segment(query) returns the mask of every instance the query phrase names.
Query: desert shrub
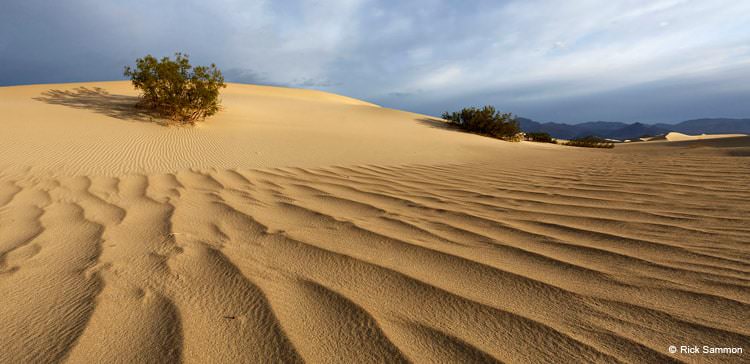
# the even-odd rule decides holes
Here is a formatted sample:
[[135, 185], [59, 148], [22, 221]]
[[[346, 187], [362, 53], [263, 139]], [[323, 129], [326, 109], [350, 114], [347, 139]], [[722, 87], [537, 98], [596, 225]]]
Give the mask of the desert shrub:
[[550, 134], [542, 132], [536, 132], [534, 133], [525, 133], [525, 139], [529, 141], [537, 142], [550, 143], [556, 143], [556, 140], [552, 138]]
[[522, 132], [518, 132], [510, 136], [504, 137], [502, 139], [507, 141], [516, 142], [520, 142], [524, 140], [524, 133]]
[[597, 137], [592, 136], [588, 136], [582, 138], [574, 139], [564, 143], [564, 145], [572, 146], [577, 147], [602, 148], [614, 148], [614, 143]]
[[137, 59], [135, 69], [125, 66], [124, 75], [130, 78], [135, 88], [142, 92], [141, 99], [138, 106], [152, 111], [160, 116], [181, 123], [192, 123], [197, 120], [201, 120], [218, 112], [220, 108], [219, 91], [226, 86], [221, 71], [217, 69], [215, 65], [192, 67], [189, 62], [189, 57], [180, 53], [175, 53], [175, 60], [165, 57], [159, 60], [150, 55]]
[[511, 113], [503, 113], [499, 112], [492, 106], [485, 106], [481, 108], [472, 107], [463, 109], [459, 112], [443, 113], [442, 117], [454, 126], [467, 131], [492, 137], [506, 139], [506, 140], [513, 139], [520, 131], [518, 123]]

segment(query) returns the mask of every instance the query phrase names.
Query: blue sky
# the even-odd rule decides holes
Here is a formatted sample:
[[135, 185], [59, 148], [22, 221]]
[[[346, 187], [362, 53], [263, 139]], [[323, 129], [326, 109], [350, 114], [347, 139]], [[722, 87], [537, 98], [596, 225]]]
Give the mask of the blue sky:
[[595, 120], [657, 122], [704, 117], [750, 117], [750, 1], [700, 0], [606, 1], [573, 0], [465, 1], [443, 0], [381, 1], [359, 0], [279, 1], [213, 0], [113, 1], [89, 0], [1, 0], [0, 5], [0, 85], [121, 79], [123, 66], [148, 53], [163, 57], [179, 50], [190, 54], [193, 64], [217, 63], [230, 81], [315, 88], [361, 98], [387, 106], [435, 115], [464, 106], [492, 104], [500, 109], [542, 121], [579, 122]]

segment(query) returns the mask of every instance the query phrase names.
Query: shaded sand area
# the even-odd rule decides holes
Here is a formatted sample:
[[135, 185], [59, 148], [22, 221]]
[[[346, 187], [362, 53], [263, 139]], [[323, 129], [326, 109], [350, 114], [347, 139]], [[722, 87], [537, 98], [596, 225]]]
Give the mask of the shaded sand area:
[[[325, 93], [232, 84], [224, 94], [226, 111], [196, 128], [163, 128], [126, 107], [134, 95], [125, 83], [77, 84], [0, 88], [0, 295], [0, 362], [345, 362], [747, 362], [750, 348], [750, 179], [749, 138], [643, 143], [598, 150], [529, 143], [508, 143], [448, 130], [420, 115], [396, 111]], [[669, 355], [669, 345], [744, 347], [745, 355]]]

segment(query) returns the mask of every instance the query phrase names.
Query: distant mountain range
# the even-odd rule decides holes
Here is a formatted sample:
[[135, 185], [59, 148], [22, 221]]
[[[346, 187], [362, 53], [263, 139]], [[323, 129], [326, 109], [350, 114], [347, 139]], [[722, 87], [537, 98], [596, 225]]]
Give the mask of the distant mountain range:
[[607, 122], [603, 121], [587, 122], [574, 125], [554, 122], [542, 123], [530, 119], [518, 117], [522, 131], [529, 132], [545, 132], [556, 138], [565, 139], [571, 139], [589, 136], [621, 140], [638, 138], [645, 135], [652, 136], [664, 134], [673, 131], [688, 134], [727, 134], [731, 133], [750, 134], [750, 119], [731, 119], [727, 118], [697, 119], [685, 121], [675, 124], [660, 123], [651, 125], [640, 123]]

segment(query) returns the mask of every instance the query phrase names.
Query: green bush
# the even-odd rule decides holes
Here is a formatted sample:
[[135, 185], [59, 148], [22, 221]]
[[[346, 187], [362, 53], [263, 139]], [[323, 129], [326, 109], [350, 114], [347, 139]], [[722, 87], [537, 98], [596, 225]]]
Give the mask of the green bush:
[[556, 140], [552, 138], [550, 134], [542, 132], [537, 132], [535, 133], [525, 133], [525, 139], [529, 141], [537, 142], [550, 143], [556, 143]]
[[470, 132], [507, 140], [515, 139], [520, 130], [518, 123], [511, 113], [500, 113], [492, 106], [485, 106], [481, 108], [472, 107], [463, 109], [459, 112], [443, 113], [442, 118], [446, 120], [451, 124], [459, 128]]
[[577, 147], [602, 148], [614, 148], [614, 143], [604, 140], [604, 139], [592, 136], [585, 137], [571, 140], [563, 144], [565, 145]]
[[222, 73], [213, 65], [192, 67], [189, 62], [189, 57], [180, 53], [175, 53], [175, 61], [166, 56], [159, 61], [150, 55], [137, 59], [135, 69], [125, 66], [124, 75], [130, 78], [135, 88], [142, 92], [141, 100], [139, 106], [150, 110], [160, 116], [182, 123], [192, 123], [197, 120], [201, 120], [218, 112], [220, 108], [219, 89], [226, 87]]

